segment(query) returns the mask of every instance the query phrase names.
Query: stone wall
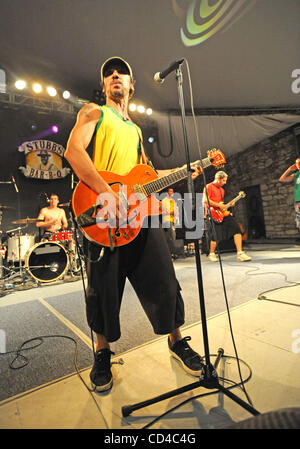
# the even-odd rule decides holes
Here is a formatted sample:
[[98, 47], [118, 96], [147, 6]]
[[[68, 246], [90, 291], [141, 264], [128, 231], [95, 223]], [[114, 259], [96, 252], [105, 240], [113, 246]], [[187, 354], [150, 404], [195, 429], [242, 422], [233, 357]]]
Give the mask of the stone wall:
[[[227, 163], [224, 169], [229, 175], [228, 183], [226, 189], [226, 198], [230, 199], [236, 196], [238, 192], [252, 186], [259, 186], [261, 195], [266, 235], [266, 238], [291, 238], [298, 237], [298, 232], [295, 226], [295, 216], [293, 206], [293, 183], [281, 183], [277, 180], [287, 168], [294, 163], [297, 156], [297, 145], [292, 129], [290, 128], [270, 138], [264, 140], [242, 152], [228, 158]], [[244, 228], [248, 229], [249, 221], [246, 200], [241, 199], [235, 208], [235, 216], [237, 220], [243, 224]]]

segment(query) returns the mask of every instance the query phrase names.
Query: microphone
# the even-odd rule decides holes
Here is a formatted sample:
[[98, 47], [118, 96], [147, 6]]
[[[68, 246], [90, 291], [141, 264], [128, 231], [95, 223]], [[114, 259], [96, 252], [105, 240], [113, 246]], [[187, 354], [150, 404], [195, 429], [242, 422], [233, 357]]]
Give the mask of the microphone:
[[18, 187], [17, 187], [14, 176], [11, 176], [12, 182], [14, 185], [14, 187], [17, 193], [19, 193]]
[[184, 59], [179, 60], [174, 62], [166, 69], [164, 71], [155, 73], [154, 78], [154, 80], [155, 82], [160, 84], [164, 82], [164, 80], [169, 74], [175, 70], [183, 63]]

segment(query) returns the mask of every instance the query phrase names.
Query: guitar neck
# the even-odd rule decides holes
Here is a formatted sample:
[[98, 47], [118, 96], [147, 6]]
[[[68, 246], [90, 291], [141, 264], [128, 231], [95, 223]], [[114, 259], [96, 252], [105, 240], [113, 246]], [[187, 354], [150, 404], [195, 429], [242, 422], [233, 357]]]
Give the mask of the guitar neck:
[[[143, 185], [143, 187], [147, 195], [148, 196], [154, 193], [156, 193], [171, 185], [175, 184], [177, 182], [187, 178], [188, 174], [187, 168], [183, 168], [172, 172], [168, 175], [159, 178]], [[208, 156], [207, 158], [202, 159], [202, 163], [203, 169], [207, 167], [211, 164], [211, 160]], [[191, 167], [195, 165], [199, 165], [199, 161], [191, 164]]]
[[232, 202], [236, 203], [238, 200], [242, 198], [242, 195], [240, 194], [238, 195], [233, 199], [230, 201], [225, 205], [227, 209], [229, 206], [230, 208], [230, 203]]

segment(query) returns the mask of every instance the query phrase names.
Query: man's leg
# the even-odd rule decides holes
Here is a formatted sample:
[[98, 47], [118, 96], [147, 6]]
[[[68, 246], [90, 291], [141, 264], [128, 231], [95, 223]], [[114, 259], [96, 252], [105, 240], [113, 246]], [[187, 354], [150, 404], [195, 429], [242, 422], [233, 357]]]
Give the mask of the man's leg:
[[215, 253], [215, 249], [216, 249], [217, 242], [213, 241], [211, 241], [210, 244], [210, 253]]
[[177, 341], [178, 341], [182, 339], [182, 337], [181, 333], [180, 328], [178, 328], [174, 330], [169, 334], [170, 341], [173, 346]]
[[234, 242], [236, 247], [237, 253], [242, 252], [242, 235], [240, 234], [235, 234], [234, 237]]
[[210, 251], [208, 257], [209, 261], [213, 262], [217, 262], [218, 260], [218, 259], [215, 253], [216, 245], [217, 247], [217, 242], [215, 241], [211, 241], [210, 244]]
[[237, 260], [241, 262], [251, 261], [251, 257], [246, 254], [245, 251], [242, 250], [242, 236], [240, 233], [234, 235], [234, 242], [236, 247], [237, 253]]
[[96, 343], [96, 351], [106, 348], [110, 349], [110, 346], [105, 336], [96, 333], [97, 342]]

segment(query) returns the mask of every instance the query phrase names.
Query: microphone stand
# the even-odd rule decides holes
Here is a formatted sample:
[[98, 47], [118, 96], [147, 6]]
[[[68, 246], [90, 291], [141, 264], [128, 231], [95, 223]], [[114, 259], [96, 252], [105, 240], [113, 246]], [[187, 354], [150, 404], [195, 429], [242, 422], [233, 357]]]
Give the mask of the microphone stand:
[[[201, 318], [205, 358], [202, 374], [198, 381], [180, 388], [166, 393], [148, 400], [135, 404], [122, 407], [122, 416], [127, 417], [134, 411], [194, 389], [199, 387], [203, 387], [209, 389], [215, 389], [223, 393], [249, 412], [254, 415], [260, 414], [257, 410], [234, 394], [219, 383], [218, 376], [216, 370], [219, 363], [225, 351], [220, 347], [216, 360], [213, 366], [210, 360], [209, 344], [203, 285], [199, 244], [199, 240], [195, 238], [194, 242], [195, 248], [195, 254], [197, 273], [198, 289], [200, 305]], [[181, 63], [176, 70], [176, 76], [178, 87], [178, 94], [181, 111], [186, 161], [188, 176], [187, 181], [188, 191], [192, 200], [192, 210], [194, 214], [196, 204], [194, 186], [192, 176], [192, 171], [190, 165], [190, 157], [188, 143], [186, 121], [184, 100], [182, 84], [183, 84], [182, 78]]]

